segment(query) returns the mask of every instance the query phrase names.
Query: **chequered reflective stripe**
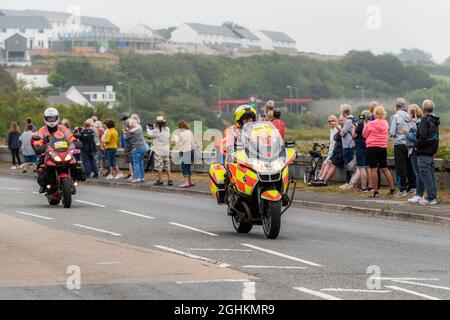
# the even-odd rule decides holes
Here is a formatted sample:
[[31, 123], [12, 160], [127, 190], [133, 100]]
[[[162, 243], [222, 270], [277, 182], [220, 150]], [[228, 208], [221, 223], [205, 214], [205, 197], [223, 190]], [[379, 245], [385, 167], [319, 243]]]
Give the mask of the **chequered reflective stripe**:
[[210, 166], [210, 170], [209, 172], [212, 179], [218, 184], [222, 184], [224, 181], [225, 174], [226, 172], [223, 166], [219, 164], [215, 164]]
[[287, 191], [287, 189], [289, 181], [289, 169], [290, 168], [286, 167], [283, 172], [283, 185], [284, 193], [288, 192]]
[[210, 187], [211, 193], [214, 199], [215, 197], [216, 199], [216, 196], [218, 189], [216, 185], [215, 185], [213, 181], [210, 181]]
[[280, 193], [276, 190], [269, 190], [271, 191], [267, 191], [262, 194], [262, 199], [268, 200], [271, 201], [277, 201], [281, 200], [282, 197]]
[[257, 175], [251, 170], [242, 166], [233, 166], [233, 170], [230, 170], [234, 177], [236, 178], [235, 183], [238, 190], [238, 191], [247, 195], [251, 195], [258, 180]]

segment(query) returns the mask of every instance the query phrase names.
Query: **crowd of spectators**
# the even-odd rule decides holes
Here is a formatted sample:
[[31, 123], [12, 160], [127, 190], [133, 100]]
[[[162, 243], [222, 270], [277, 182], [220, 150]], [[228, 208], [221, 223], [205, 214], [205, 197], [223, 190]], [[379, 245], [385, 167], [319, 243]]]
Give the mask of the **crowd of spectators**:
[[[352, 113], [352, 106], [345, 104], [341, 106], [339, 119], [332, 114], [328, 119], [330, 130], [330, 148], [317, 179], [311, 182], [312, 186], [326, 186], [334, 176], [338, 167], [345, 171], [345, 184], [339, 187], [343, 190], [357, 189], [362, 192], [370, 193], [369, 198], [379, 198], [383, 178], [389, 188], [388, 194], [400, 198], [411, 196], [408, 201], [422, 206], [438, 204], [435, 171], [434, 157], [438, 150], [439, 142], [439, 130], [440, 120], [435, 114], [435, 103], [431, 100], [424, 100], [422, 108], [414, 104], [407, 106], [406, 99], [400, 98], [396, 100], [395, 113], [387, 122], [387, 113], [384, 107], [376, 102], [369, 103], [368, 110], [364, 110], [357, 119]], [[388, 151], [390, 139], [393, 142], [396, 184], [388, 165]]]

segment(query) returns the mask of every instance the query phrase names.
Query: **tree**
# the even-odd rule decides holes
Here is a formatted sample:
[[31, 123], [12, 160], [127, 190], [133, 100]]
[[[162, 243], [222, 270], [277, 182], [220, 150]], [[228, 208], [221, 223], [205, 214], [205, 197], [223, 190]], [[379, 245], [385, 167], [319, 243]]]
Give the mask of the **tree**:
[[7, 71], [0, 65], [0, 94], [7, 93], [8, 93], [18, 90], [14, 81]]
[[229, 27], [230, 29], [234, 29], [236, 28], [240, 29], [244, 29], [246, 28], [236, 23], [231, 21], [227, 21], [222, 24], [222, 26]]
[[433, 63], [433, 58], [432, 54], [416, 48], [408, 49], [402, 48], [400, 53], [397, 56], [400, 60], [404, 62], [425, 63]]

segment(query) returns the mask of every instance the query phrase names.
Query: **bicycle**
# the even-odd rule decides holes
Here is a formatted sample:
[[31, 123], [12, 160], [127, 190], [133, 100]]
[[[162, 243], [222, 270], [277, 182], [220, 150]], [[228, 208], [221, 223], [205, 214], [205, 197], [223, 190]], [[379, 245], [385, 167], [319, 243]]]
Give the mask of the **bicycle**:
[[310, 150], [311, 162], [309, 163], [309, 167], [305, 168], [304, 175], [304, 181], [305, 185], [307, 185], [313, 181], [318, 179], [318, 178], [324, 159], [323, 151], [327, 149], [329, 149], [329, 147], [323, 144], [315, 143], [314, 143], [311, 152]]

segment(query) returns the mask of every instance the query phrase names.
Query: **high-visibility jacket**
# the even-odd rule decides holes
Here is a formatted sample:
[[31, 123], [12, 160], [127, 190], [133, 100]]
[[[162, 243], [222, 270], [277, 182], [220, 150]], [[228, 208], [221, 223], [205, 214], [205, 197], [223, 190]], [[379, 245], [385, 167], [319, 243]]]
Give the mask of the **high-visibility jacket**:
[[32, 140], [32, 144], [35, 146], [44, 146], [45, 142], [44, 141], [46, 137], [50, 138], [51, 137], [53, 133], [59, 131], [63, 133], [71, 143], [75, 142], [77, 140], [69, 129], [64, 126], [60, 125], [56, 126], [56, 130], [51, 132], [49, 128], [46, 126], [41, 127], [33, 136], [33, 138], [37, 136], [41, 138], [39, 141]]
[[223, 152], [224, 156], [228, 156], [226, 155], [230, 152], [230, 148], [232, 152], [233, 151], [238, 142], [241, 133], [241, 129], [236, 125], [233, 125], [226, 129], [224, 133], [223, 148]]

